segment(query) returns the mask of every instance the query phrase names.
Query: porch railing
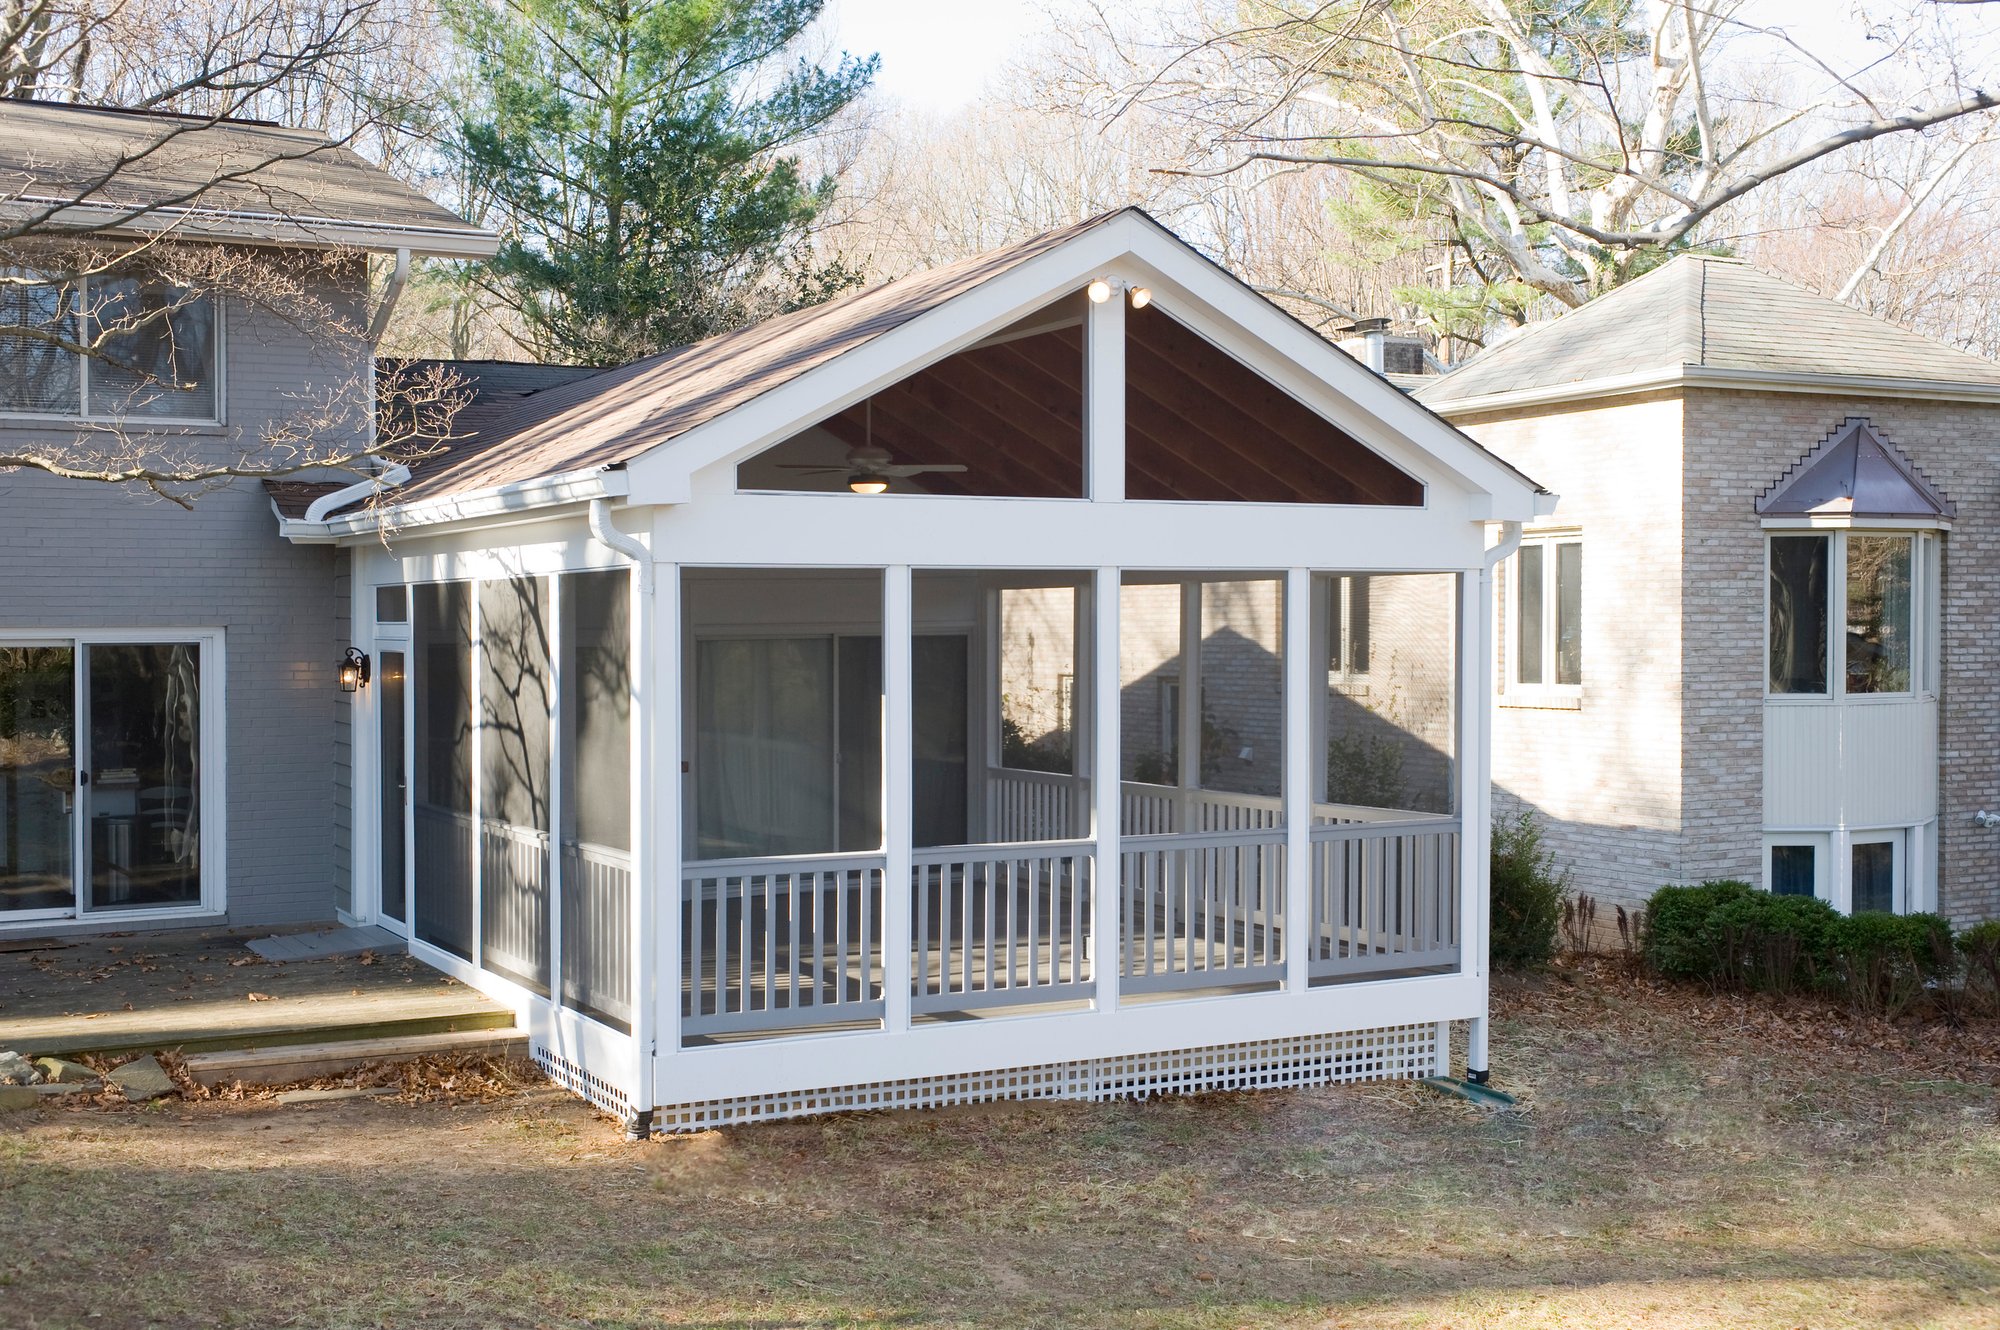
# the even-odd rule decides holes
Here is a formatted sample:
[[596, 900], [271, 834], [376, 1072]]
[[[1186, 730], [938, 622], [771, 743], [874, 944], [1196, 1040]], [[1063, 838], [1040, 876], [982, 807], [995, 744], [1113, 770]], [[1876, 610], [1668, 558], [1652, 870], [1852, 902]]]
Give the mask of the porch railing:
[[1067, 774], [991, 767], [988, 772], [989, 810], [989, 829], [996, 840], [1009, 842], [1065, 840], [1077, 835], [1084, 829], [1078, 825], [1076, 799], [1077, 778]]
[[912, 1011], [918, 1014], [1087, 999], [1091, 996], [1092, 844], [1087, 840], [983, 845], [917, 850], [913, 856], [913, 906]]
[[1460, 959], [1460, 821], [1449, 818], [1419, 818], [1400, 821], [1315, 826], [1311, 833], [1313, 872], [1312, 948], [1307, 967], [1312, 980], [1327, 981], [1457, 966]]
[[548, 892], [550, 838], [547, 832], [486, 818], [480, 823], [481, 887], [480, 931], [482, 965], [546, 991], [548, 976], [549, 897]]
[[884, 862], [880, 855], [811, 855], [687, 863], [682, 874], [682, 1030], [696, 1036], [746, 1032], [771, 1032], [881, 1018], [883, 1011], [881, 916]]
[[1121, 991], [1140, 994], [1206, 987], [1249, 985], [1283, 980], [1284, 831], [1277, 829], [1122, 838], [1120, 845], [1122, 952]]
[[564, 845], [561, 946], [562, 1004], [629, 1031], [632, 1014], [630, 971], [632, 861], [628, 852], [571, 840]]

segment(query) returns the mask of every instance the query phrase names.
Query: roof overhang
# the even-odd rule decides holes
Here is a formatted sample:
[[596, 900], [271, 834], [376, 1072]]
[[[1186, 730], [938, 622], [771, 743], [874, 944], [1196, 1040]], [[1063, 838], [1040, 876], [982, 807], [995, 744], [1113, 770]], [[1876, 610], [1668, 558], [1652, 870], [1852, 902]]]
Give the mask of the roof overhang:
[[500, 236], [484, 229], [382, 224], [349, 219], [188, 207], [155, 207], [72, 201], [21, 195], [0, 202], [0, 221], [39, 220], [53, 228], [122, 236], [155, 237], [175, 235], [207, 241], [231, 241], [266, 246], [332, 249], [346, 247], [385, 252], [401, 250], [428, 257], [476, 259], [491, 257], [499, 248]]
[[297, 544], [329, 544], [417, 527], [432, 529], [467, 523], [489, 526], [516, 520], [541, 520], [552, 510], [600, 499], [624, 498], [629, 492], [628, 473], [622, 468], [600, 467], [402, 505], [386, 502], [335, 514], [318, 523], [279, 515], [280, 536]]
[[[1455, 417], [1495, 411], [1620, 398], [1665, 390], [1705, 389], [1928, 400], [2000, 404], [2000, 386], [1959, 381], [1748, 370], [1692, 365], [1680, 365], [1630, 374], [1453, 399], [1431, 400], [1419, 392], [1419, 400], [1442, 416]], [[1447, 376], [1433, 381], [1440, 385], [1450, 382]]]

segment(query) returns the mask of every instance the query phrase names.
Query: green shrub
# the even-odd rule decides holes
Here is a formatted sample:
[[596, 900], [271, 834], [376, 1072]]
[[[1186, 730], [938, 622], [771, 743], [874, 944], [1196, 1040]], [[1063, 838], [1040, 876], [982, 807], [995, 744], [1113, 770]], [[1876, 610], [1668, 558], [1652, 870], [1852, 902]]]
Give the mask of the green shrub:
[[1956, 945], [1963, 958], [1966, 989], [1982, 1000], [1988, 1011], [2000, 1014], [2000, 920], [1990, 920], [1969, 927], [1958, 935]]
[[1729, 976], [1722, 938], [1712, 917], [1720, 907], [1758, 893], [1744, 881], [1709, 880], [1697, 885], [1668, 885], [1655, 891], [1646, 908], [1642, 948], [1648, 966], [1663, 976], [1727, 983]]
[[1725, 981], [1754, 991], [1789, 992], [1818, 985], [1829, 970], [1829, 944], [1843, 919], [1828, 903], [1812, 897], [1784, 896], [1752, 890], [1719, 904], [1711, 911], [1708, 924], [1719, 945], [1719, 955]]
[[1490, 861], [1490, 952], [1492, 963], [1499, 968], [1520, 969], [1545, 963], [1554, 955], [1567, 877], [1555, 871], [1553, 854], [1543, 846], [1541, 826], [1532, 812], [1525, 811], [1513, 818], [1496, 817], [1493, 822]]
[[1832, 973], [1842, 995], [1858, 1012], [1897, 1018], [1925, 998], [1931, 985], [1954, 978], [1956, 956], [1949, 922], [1933, 914], [1898, 915], [1870, 912], [1839, 919], [1828, 942]]

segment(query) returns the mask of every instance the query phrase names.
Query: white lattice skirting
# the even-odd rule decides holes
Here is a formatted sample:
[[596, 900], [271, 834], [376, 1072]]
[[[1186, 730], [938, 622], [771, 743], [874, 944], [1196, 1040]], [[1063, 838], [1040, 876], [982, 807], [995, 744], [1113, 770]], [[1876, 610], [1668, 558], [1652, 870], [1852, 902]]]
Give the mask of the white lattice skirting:
[[1099, 1101], [1212, 1091], [1266, 1089], [1426, 1077], [1438, 1073], [1447, 1051], [1439, 1046], [1439, 1025], [1423, 1024], [1235, 1043], [1202, 1048], [1079, 1060], [1028, 1067], [912, 1078], [819, 1089], [781, 1092], [664, 1106], [655, 1111], [654, 1130], [673, 1133], [839, 1112], [936, 1107], [999, 1100], [1057, 1099]]
[[629, 1098], [624, 1091], [558, 1054], [540, 1045], [531, 1045], [531, 1057], [552, 1080], [606, 1112], [628, 1119], [632, 1117], [633, 1111]]

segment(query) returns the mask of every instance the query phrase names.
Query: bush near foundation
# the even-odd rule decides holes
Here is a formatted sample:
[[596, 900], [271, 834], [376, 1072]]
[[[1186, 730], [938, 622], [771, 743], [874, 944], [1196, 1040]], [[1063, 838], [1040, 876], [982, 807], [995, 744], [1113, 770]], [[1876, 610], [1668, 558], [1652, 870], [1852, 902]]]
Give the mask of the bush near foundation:
[[1495, 817], [1492, 825], [1490, 863], [1490, 957], [1494, 967], [1519, 970], [1547, 963], [1555, 953], [1567, 878], [1555, 870], [1553, 854], [1543, 846], [1541, 825], [1532, 812], [1525, 811], [1512, 818]]
[[1843, 1001], [1859, 1012], [1893, 1018], [1924, 1007], [1949, 1016], [1959, 1014], [1969, 985], [1985, 990], [1990, 1008], [2000, 1009], [2000, 925], [1984, 925], [1957, 939], [1949, 922], [1935, 915], [1866, 913], [1846, 917], [1816, 898], [1774, 895], [1737, 880], [1712, 880], [1697, 884], [1665, 886], [1655, 892], [1646, 910], [1643, 954], [1648, 967], [1661, 976], [1702, 981], [1720, 989], [1781, 993], [1814, 992]]

